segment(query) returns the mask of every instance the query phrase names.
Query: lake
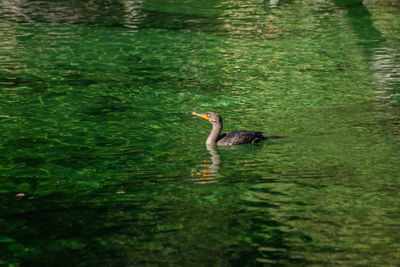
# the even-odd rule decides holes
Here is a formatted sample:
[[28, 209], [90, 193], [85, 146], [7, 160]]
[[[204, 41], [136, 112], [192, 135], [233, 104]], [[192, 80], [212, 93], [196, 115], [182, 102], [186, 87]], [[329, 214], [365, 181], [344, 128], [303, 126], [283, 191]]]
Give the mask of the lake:
[[[400, 264], [400, 3], [396, 0], [324, 0], [320, 1], [280, 0], [261, 1], [209, 0], [124, 0], [64, 1], [5, 0], [0, 2], [0, 266], [283, 266], [328, 265], [396, 266]], [[266, 136], [279, 136], [283, 138], [252, 144], [224, 147], [207, 147], [204, 143], [212, 127], [207, 121], [190, 114], [213, 111], [222, 115], [225, 131], [238, 130], [262, 131]]]

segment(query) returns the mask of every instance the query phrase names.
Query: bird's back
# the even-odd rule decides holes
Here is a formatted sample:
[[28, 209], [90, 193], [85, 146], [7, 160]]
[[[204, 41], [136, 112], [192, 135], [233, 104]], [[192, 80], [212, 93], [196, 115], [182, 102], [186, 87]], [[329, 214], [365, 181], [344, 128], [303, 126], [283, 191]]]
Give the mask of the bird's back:
[[250, 143], [257, 143], [265, 139], [265, 138], [262, 134], [262, 132], [257, 132], [242, 130], [235, 130], [237, 131], [233, 131], [220, 135], [220, 136], [217, 141], [217, 145], [234, 145]]

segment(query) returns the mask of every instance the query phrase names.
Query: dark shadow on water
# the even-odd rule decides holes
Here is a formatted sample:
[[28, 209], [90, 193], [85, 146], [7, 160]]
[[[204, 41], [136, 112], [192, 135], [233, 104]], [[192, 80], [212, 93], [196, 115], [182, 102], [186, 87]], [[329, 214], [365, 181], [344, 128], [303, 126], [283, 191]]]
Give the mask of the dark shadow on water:
[[373, 22], [371, 15], [369, 11], [364, 4], [362, 0], [334, 0], [333, 2], [340, 8], [346, 11], [347, 16], [346, 17], [349, 24], [353, 30], [359, 38], [359, 44], [364, 47], [364, 51], [367, 55], [371, 55], [371, 49], [376, 48], [381, 43], [385, 41], [385, 40], [380, 31], [374, 27]]
[[[358, 37], [358, 43], [363, 49], [363, 51], [369, 61], [370, 68], [379, 81], [380, 91], [385, 91], [387, 92], [381, 101], [386, 105], [389, 103], [393, 106], [399, 106], [399, 79], [394, 77], [398, 76], [400, 72], [400, 66], [397, 54], [398, 49], [387, 43], [385, 38], [381, 32], [376, 28], [370, 12], [362, 0], [334, 0], [334, 3], [340, 8], [348, 12], [346, 17], [349, 24]], [[383, 5], [386, 3], [381, 3], [379, 4]]]

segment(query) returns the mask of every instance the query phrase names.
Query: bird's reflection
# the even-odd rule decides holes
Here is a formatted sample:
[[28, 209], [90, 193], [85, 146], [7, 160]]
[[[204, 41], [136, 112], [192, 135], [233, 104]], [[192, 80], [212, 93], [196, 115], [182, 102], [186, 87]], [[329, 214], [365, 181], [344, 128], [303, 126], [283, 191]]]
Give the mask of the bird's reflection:
[[201, 183], [210, 183], [217, 182], [217, 178], [219, 169], [220, 161], [220, 157], [218, 152], [215, 146], [206, 146], [206, 149], [209, 151], [210, 155], [210, 162], [209, 160], [205, 160], [203, 164], [200, 164], [196, 166], [195, 171], [192, 172], [192, 176], [196, 182]]

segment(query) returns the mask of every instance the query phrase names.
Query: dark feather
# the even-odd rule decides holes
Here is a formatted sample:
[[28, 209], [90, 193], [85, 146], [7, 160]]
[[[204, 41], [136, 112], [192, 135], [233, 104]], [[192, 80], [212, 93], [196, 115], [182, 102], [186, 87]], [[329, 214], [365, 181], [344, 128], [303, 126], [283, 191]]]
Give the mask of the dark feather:
[[257, 143], [265, 139], [265, 138], [262, 134], [262, 132], [257, 132], [242, 130], [236, 130], [220, 135], [217, 141], [217, 145], [233, 145], [249, 143]]

